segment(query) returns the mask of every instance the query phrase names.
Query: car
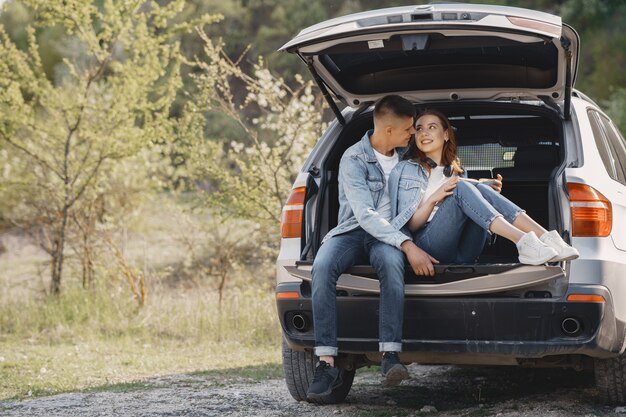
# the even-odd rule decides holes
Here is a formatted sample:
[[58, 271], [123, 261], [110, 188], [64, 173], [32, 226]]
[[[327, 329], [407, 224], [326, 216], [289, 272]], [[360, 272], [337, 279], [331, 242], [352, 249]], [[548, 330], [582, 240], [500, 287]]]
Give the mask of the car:
[[[374, 101], [390, 93], [408, 98], [418, 109], [437, 108], [449, 117], [456, 131], [460, 158], [470, 178], [504, 176], [502, 194], [519, 205], [547, 229], [555, 229], [581, 253], [577, 260], [534, 266], [519, 264], [515, 245], [501, 238], [486, 247], [475, 265], [435, 265], [436, 277], [419, 277], [406, 268], [402, 363], [432, 364], [499, 365], [565, 368], [594, 372], [599, 396], [607, 403], [624, 404], [626, 393], [625, 323], [626, 271], [626, 141], [608, 115], [586, 95], [574, 88], [581, 44], [576, 31], [555, 15], [513, 7], [448, 3], [388, 8], [331, 19], [303, 30], [280, 49], [301, 57], [336, 115], [304, 163], [282, 212], [280, 252], [277, 259], [276, 305], [283, 336], [283, 365], [288, 389], [295, 400], [305, 400], [316, 362], [311, 302], [311, 266], [325, 234], [336, 225], [338, 212], [338, 165], [343, 152], [373, 127], [372, 114]], [[337, 284], [338, 343], [342, 382], [325, 401], [330, 403], [343, 401], [350, 391], [356, 369], [381, 363], [378, 342], [379, 285], [371, 265], [356, 265], [341, 276]]]

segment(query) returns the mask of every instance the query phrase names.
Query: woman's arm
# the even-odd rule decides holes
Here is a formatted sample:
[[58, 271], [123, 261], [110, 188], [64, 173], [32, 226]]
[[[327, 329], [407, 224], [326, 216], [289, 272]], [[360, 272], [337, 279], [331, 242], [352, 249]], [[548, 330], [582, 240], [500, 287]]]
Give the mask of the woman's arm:
[[428, 219], [435, 206], [437, 202], [431, 198], [426, 201], [421, 206], [417, 208], [415, 212], [408, 222], [409, 231], [414, 232], [424, 225]]
[[417, 230], [425, 224], [433, 210], [435, 206], [449, 196], [453, 194], [452, 190], [456, 187], [456, 185], [459, 180], [459, 176], [454, 176], [443, 184], [426, 200], [417, 209], [411, 218], [408, 222], [409, 231], [413, 232]]

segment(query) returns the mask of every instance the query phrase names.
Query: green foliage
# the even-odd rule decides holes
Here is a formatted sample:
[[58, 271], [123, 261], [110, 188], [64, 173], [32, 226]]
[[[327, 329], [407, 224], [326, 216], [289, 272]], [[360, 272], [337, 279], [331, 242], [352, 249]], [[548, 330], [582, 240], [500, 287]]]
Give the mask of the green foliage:
[[609, 99], [603, 103], [607, 113], [609, 114], [613, 121], [615, 123], [622, 133], [623, 136], [626, 131], [626, 88], [619, 88], [614, 90], [613, 90], [611, 95]]
[[[145, 155], [155, 143], [164, 143], [171, 136], [173, 124], [169, 117], [170, 107], [182, 85], [180, 45], [177, 39], [179, 33], [216, 21], [218, 17], [203, 15], [187, 23], [169, 24], [184, 8], [185, 0], [173, 1], [164, 6], [139, 0], [91, 2], [76, 0], [61, 3], [36, 0], [23, 0], [22, 4], [35, 13], [34, 25], [40, 30], [62, 30], [65, 42], [70, 44], [51, 78], [44, 67], [35, 27], [26, 27], [26, 47], [21, 49], [0, 26], [0, 118], [0, 148], [5, 157], [1, 167], [5, 185], [0, 191], [5, 215], [11, 222], [38, 237], [39, 242], [52, 258], [52, 292], [59, 292], [66, 241], [72, 238], [72, 232], [79, 236], [85, 251], [95, 230], [95, 220], [102, 220], [111, 194], [126, 197], [125, 193], [140, 192], [136, 184], [147, 186], [145, 172], [150, 171]], [[126, 203], [118, 201], [107, 214], [113, 217]], [[132, 170], [122, 166], [132, 159]], [[127, 185], [120, 190], [112, 187]]]
[[[227, 116], [239, 126], [240, 134], [238, 138], [221, 137], [217, 142], [204, 140], [200, 134], [190, 135], [194, 140], [190, 145], [189, 163], [198, 178], [209, 177], [213, 188], [207, 202], [224, 216], [248, 219], [270, 229], [271, 236], [276, 236], [282, 205], [286, 200], [295, 176], [322, 130], [323, 100], [314, 94], [312, 83], [296, 77], [297, 88], [293, 89], [265, 68], [262, 60], [253, 66], [253, 75], [246, 74], [235, 61], [231, 60], [223, 50], [223, 45], [212, 42], [208, 37], [204, 37], [206, 60], [197, 59], [194, 64], [200, 70], [193, 75], [197, 91], [195, 103], [207, 103], [210, 111], [219, 112]], [[232, 92], [236, 85], [245, 85], [246, 96], [239, 100]], [[198, 116], [203, 109], [190, 101], [188, 114]]]
[[609, 99], [613, 89], [626, 85], [626, 75], [622, 69], [626, 66], [626, 34], [623, 30], [626, 24], [626, 2], [613, 0], [567, 0], [560, 11], [564, 20], [576, 28], [581, 37], [581, 43], [580, 62], [576, 86], [594, 99], [601, 101]]

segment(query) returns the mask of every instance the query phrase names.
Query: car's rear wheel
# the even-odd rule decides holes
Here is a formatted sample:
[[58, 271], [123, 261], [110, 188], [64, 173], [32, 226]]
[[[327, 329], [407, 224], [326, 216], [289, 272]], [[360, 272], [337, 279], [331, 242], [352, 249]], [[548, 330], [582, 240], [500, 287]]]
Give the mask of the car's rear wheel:
[[[292, 350], [283, 338], [282, 351], [283, 367], [287, 386], [292, 397], [298, 401], [306, 401], [306, 395], [309, 385], [312, 381], [316, 364], [316, 359], [314, 354], [308, 351], [302, 352]], [[335, 404], [343, 401], [348, 394], [351, 388], [356, 370], [348, 370], [342, 369], [342, 384], [333, 390], [329, 396], [315, 402], [323, 404]]]
[[626, 404], [626, 356], [623, 354], [615, 358], [605, 359], [596, 359], [594, 367], [595, 380], [600, 399], [603, 403], [617, 405], [621, 405]]

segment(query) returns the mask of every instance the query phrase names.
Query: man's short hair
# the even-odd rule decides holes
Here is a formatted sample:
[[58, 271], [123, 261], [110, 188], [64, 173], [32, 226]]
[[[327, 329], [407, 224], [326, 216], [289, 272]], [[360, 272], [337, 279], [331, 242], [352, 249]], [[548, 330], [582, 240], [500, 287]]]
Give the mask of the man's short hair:
[[416, 110], [412, 103], [399, 95], [387, 95], [378, 100], [375, 105], [374, 112], [374, 118], [385, 117], [388, 113], [400, 118], [409, 117], [415, 118], [416, 114]]

